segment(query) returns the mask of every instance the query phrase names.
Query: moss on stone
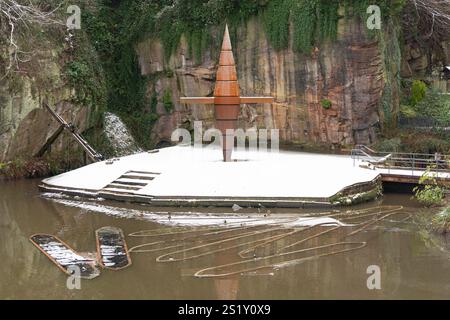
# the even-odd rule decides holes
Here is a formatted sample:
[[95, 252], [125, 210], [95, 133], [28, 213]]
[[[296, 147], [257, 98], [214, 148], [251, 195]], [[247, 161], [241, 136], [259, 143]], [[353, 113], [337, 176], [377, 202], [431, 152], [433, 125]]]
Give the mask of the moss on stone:
[[373, 188], [367, 191], [360, 192], [351, 194], [345, 195], [341, 192], [338, 193], [330, 198], [330, 203], [337, 205], [341, 205], [348, 206], [366, 202], [373, 200], [377, 198], [382, 195], [382, 187], [380, 183], [377, 183]]

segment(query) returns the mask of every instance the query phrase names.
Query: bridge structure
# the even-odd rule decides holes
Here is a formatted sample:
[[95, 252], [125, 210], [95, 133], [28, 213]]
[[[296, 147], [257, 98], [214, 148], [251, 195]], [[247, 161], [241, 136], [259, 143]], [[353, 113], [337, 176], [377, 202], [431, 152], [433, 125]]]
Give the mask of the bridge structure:
[[419, 183], [420, 178], [426, 174], [430, 179], [423, 179], [424, 184], [431, 183], [433, 180], [444, 185], [450, 186], [450, 155], [446, 155], [437, 153], [433, 154], [419, 153], [383, 152], [376, 151], [364, 145], [357, 145], [351, 151], [351, 156], [353, 160], [353, 165], [369, 169], [375, 170], [380, 173], [383, 182], [390, 182], [415, 184]]

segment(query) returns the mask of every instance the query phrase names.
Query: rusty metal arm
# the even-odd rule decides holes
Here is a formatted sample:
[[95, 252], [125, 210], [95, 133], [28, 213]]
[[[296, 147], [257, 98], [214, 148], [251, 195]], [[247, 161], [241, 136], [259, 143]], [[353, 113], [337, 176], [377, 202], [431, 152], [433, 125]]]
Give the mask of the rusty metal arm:
[[242, 104], [247, 104], [264, 103], [273, 103], [274, 101], [274, 97], [242, 97], [241, 96], [240, 101]]
[[181, 97], [180, 99], [180, 103], [185, 104], [214, 104], [215, 98], [213, 97]]

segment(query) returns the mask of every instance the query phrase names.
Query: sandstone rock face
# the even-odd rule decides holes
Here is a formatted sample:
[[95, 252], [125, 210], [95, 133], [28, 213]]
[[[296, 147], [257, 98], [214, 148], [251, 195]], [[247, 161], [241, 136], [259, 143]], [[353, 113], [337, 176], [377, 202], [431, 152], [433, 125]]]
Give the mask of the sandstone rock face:
[[[62, 82], [60, 66], [56, 63], [55, 52], [41, 52], [39, 72], [17, 77], [13, 80], [9, 79], [0, 83], [0, 163], [20, 158], [25, 159], [29, 158], [36, 154], [46, 141], [57, 129], [59, 125], [41, 105], [43, 97], [47, 97], [50, 104], [66, 121], [71, 122], [83, 131], [87, 128], [89, 112], [87, 108], [76, 106], [70, 102], [72, 93]], [[69, 135], [63, 133], [52, 146], [51, 153], [70, 153], [79, 148]]]
[[[339, 22], [338, 37], [336, 41], [325, 43], [308, 54], [297, 53], [290, 48], [279, 51], [274, 50], [269, 44], [261, 21], [257, 18], [252, 18], [242, 27], [237, 30], [233, 47], [241, 90], [241, 95], [270, 95], [275, 97], [275, 103], [254, 106], [243, 105], [241, 109], [240, 128], [275, 128], [280, 130], [280, 139], [282, 143], [317, 143], [335, 146], [342, 146], [356, 144], [368, 144], [376, 140], [376, 129], [379, 124], [379, 109], [384, 85], [382, 52], [377, 41], [367, 36], [365, 26], [352, 20]], [[137, 46], [142, 73], [157, 78], [149, 86], [149, 92], [157, 92], [159, 99], [157, 111], [160, 116], [153, 130], [155, 141], [170, 141], [171, 132], [178, 127], [192, 129], [194, 120], [202, 120], [204, 129], [213, 126], [214, 115], [212, 106], [193, 105], [185, 106], [178, 102], [179, 96], [205, 96], [212, 95], [220, 45], [210, 47], [203, 55], [201, 63], [196, 63], [189, 58], [189, 50], [185, 39], [181, 39], [178, 51], [167, 60], [160, 42], [156, 39], [148, 39]], [[165, 90], [170, 90], [175, 107], [170, 113], [162, 107], [162, 97]], [[330, 102], [332, 107], [326, 108], [322, 105]], [[216, 34], [220, 34], [224, 30], [216, 30]], [[166, 70], [173, 70], [168, 76]]]

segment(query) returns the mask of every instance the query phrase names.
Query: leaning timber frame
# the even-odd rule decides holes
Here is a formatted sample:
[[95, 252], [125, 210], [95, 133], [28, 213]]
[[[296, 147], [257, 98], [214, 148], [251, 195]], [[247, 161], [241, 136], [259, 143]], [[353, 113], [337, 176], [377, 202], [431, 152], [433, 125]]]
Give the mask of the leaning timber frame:
[[51, 114], [54, 119], [60, 123], [59, 128], [48, 138], [46, 142], [34, 156], [37, 157], [42, 157], [45, 153], [64, 130], [64, 129], [68, 131], [73, 137], [82, 147], [86, 153], [89, 158], [94, 162], [102, 161], [104, 158], [101, 154], [94, 150], [84, 138], [78, 133], [76, 129], [73, 125], [68, 123], [49, 106], [47, 102], [44, 102], [43, 105], [46, 110]]

